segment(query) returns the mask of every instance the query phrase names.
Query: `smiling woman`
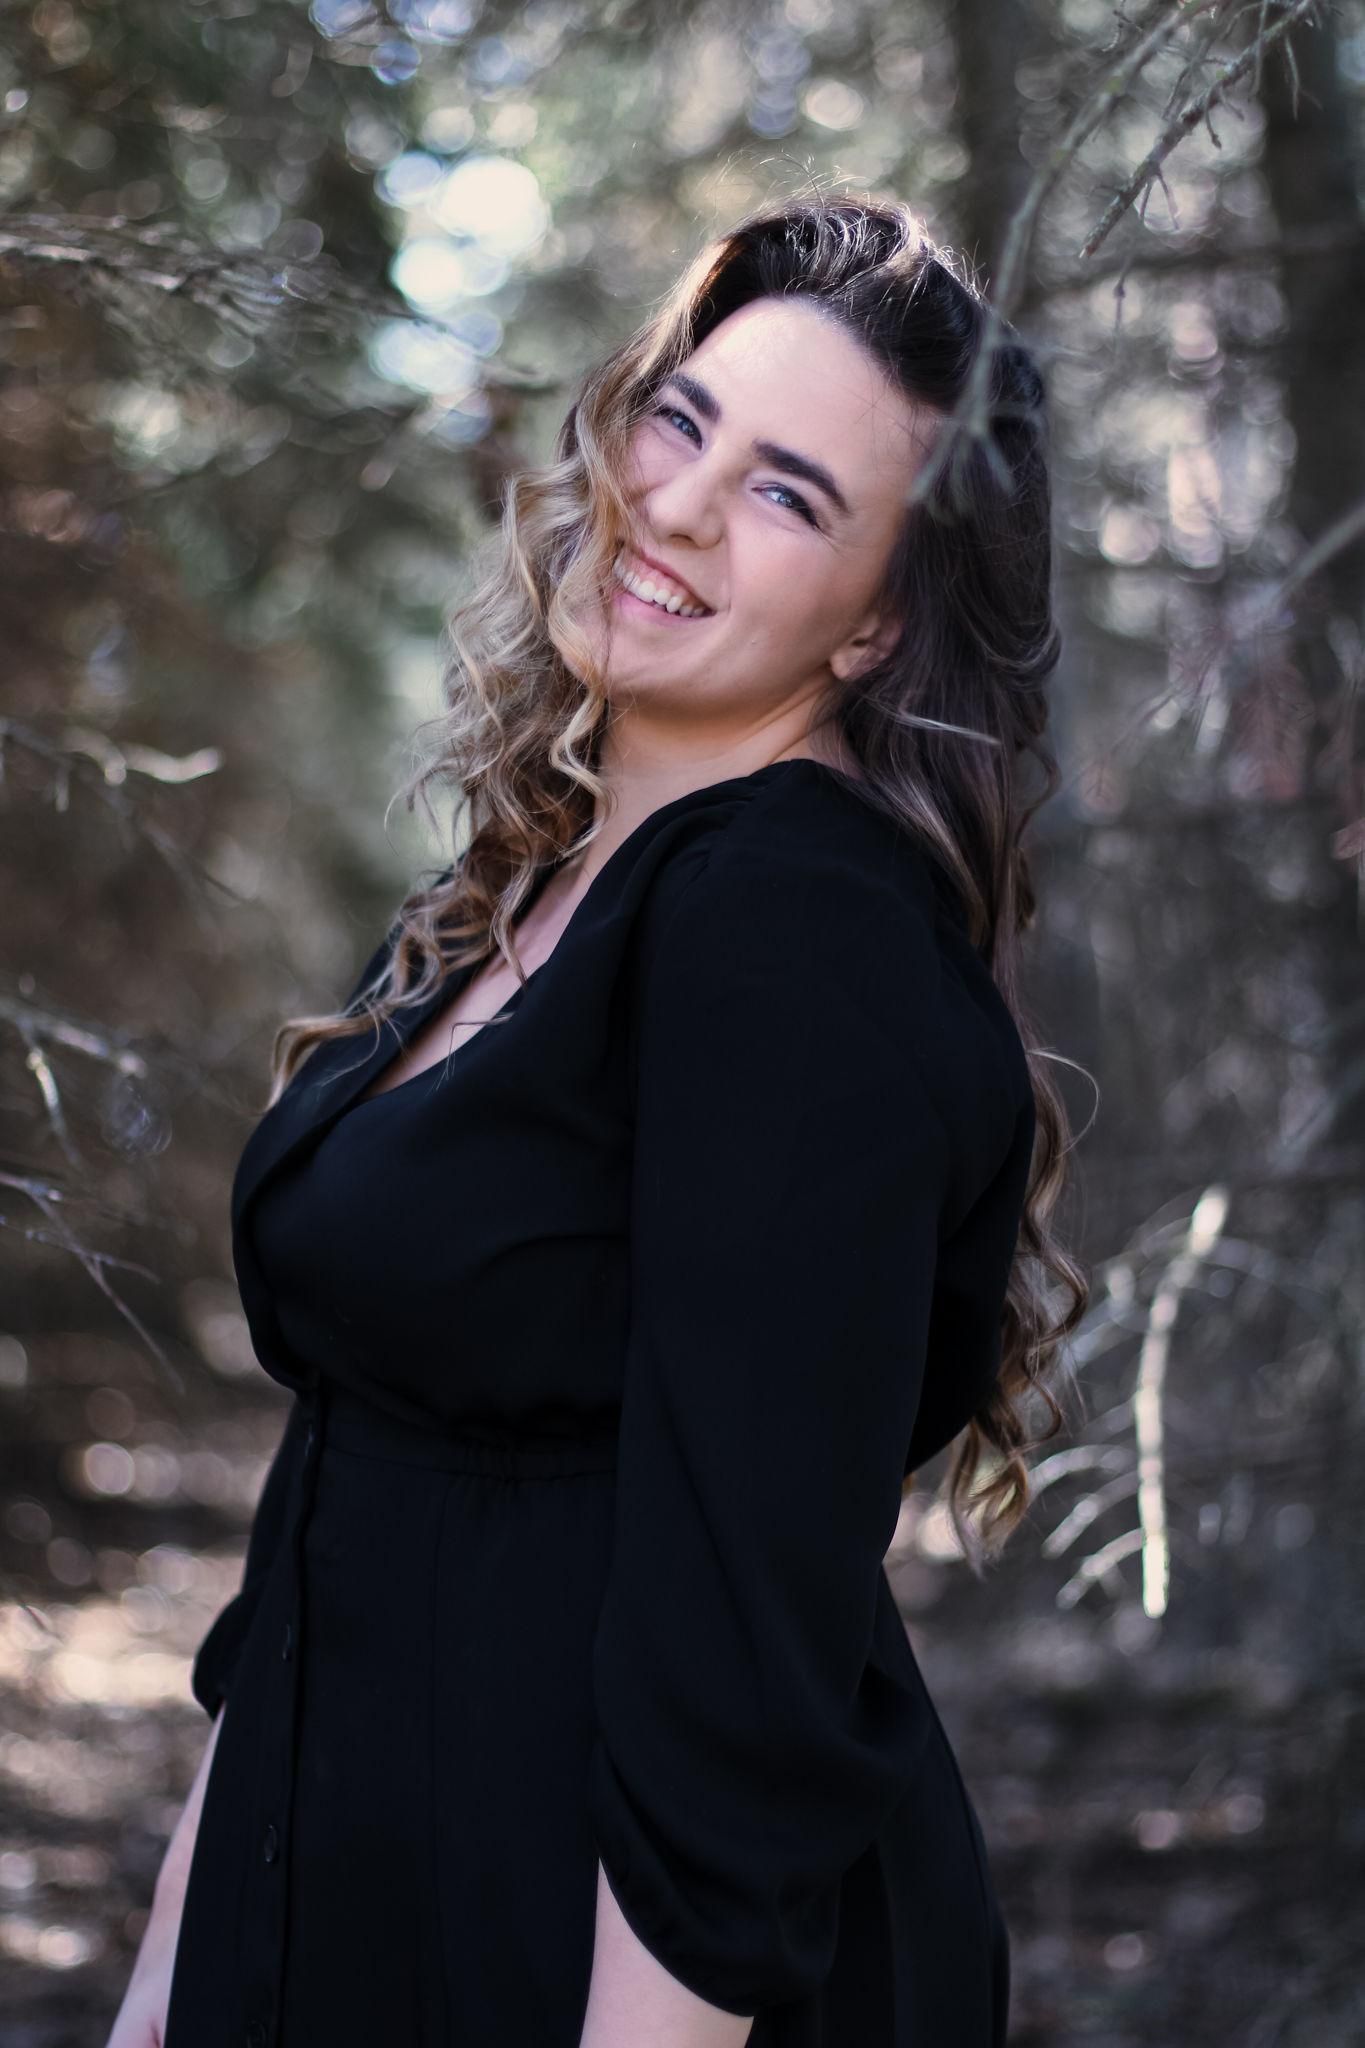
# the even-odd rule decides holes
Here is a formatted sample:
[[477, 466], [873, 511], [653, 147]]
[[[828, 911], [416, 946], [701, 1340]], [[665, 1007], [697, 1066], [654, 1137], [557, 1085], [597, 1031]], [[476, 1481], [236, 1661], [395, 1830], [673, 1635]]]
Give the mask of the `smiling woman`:
[[283, 1028], [274, 1101], [246, 1147], [233, 1191], [234, 1256], [257, 1357], [298, 1398], [256, 1516], [243, 1586], [199, 1650], [194, 1688], [217, 1725], [172, 1851], [112, 2048], [358, 2048], [382, 2040], [417, 2048], [1002, 2048], [1008, 2005], [1007, 1946], [976, 1821], [882, 1570], [908, 1475], [955, 1441], [950, 1503], [969, 1547], [999, 1540], [1023, 1511], [1025, 1434], [1081, 1286], [1049, 1234], [1066, 1132], [1010, 1009], [1015, 944], [1032, 902], [1021, 844], [1053, 660], [1041, 388], [1014, 342], [993, 363], [994, 439], [943, 483], [933, 463], [986, 331], [981, 302], [902, 211], [840, 200], [765, 214], [700, 258], [662, 313], [592, 374], [565, 425], [555, 464], [512, 485], [498, 565], [462, 617], [432, 786], [457, 783], [455, 864], [408, 900], [344, 1010]]
[[[767, 298], [751, 302], [712, 331], [661, 387], [658, 403], [637, 429], [631, 452], [632, 532], [613, 565], [619, 583], [610, 635], [595, 650], [610, 672], [613, 705], [654, 729], [662, 722], [729, 733], [737, 743], [780, 711], [794, 741], [809, 722], [832, 677], [846, 681], [894, 641], [897, 625], [884, 597], [886, 563], [900, 528], [928, 429], [928, 417], [898, 390], [852, 335], [808, 301]], [[672, 617], [703, 621], [696, 631], [668, 634]]]

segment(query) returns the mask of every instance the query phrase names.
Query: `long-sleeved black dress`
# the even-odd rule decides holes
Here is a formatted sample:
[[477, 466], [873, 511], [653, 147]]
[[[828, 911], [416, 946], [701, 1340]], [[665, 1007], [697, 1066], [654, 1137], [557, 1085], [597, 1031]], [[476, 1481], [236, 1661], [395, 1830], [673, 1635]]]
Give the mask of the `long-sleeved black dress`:
[[577, 2048], [590, 1978], [597, 1860], [642, 1943], [706, 2001], [755, 2019], [753, 2048], [997, 2048], [1005, 2037], [1006, 1945], [977, 1825], [882, 1572], [904, 1478], [963, 1427], [989, 1390], [1034, 1126], [1026, 1068], [1012, 1022], [933, 863], [831, 768], [795, 759], [694, 792], [650, 815], [598, 873], [548, 960], [454, 1057], [364, 1101], [362, 1091], [471, 970], [385, 1030], [318, 1048], [249, 1139], [234, 1186], [234, 1244], [243, 1299], [261, 1364], [298, 1394], [254, 1522], [243, 1585], [199, 1650], [194, 1690], [210, 1714], [227, 1701], [190, 1877], [171, 1996], [168, 2048]]

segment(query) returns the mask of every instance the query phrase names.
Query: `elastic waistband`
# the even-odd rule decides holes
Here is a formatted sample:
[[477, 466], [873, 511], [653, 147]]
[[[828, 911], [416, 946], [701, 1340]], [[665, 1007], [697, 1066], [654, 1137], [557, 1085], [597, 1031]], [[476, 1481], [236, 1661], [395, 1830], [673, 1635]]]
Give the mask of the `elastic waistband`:
[[617, 1463], [616, 1437], [599, 1436], [576, 1441], [524, 1438], [496, 1444], [446, 1430], [435, 1419], [428, 1425], [403, 1420], [335, 1384], [320, 1388], [314, 1396], [322, 1446], [348, 1455], [432, 1470], [513, 1479], [561, 1478], [611, 1472]]

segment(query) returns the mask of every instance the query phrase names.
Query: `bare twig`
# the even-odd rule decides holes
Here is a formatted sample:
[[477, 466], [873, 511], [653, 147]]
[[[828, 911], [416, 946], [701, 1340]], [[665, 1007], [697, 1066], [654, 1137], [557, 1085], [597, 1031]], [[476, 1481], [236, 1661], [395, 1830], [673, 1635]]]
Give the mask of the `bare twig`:
[[1031, 311], [1071, 292], [1089, 293], [1095, 284], [1114, 278], [1116, 289], [1131, 276], [1218, 272], [1352, 251], [1365, 239], [1359, 224], [1289, 227], [1268, 238], [1173, 248], [1154, 248], [1108, 255], [1082, 268], [1051, 270], [1045, 280], [1033, 279], [1021, 311]]
[[1064, 1518], [1050, 1533], [1042, 1545], [1042, 1555], [1049, 1559], [1062, 1555], [1112, 1506], [1132, 1496], [1138, 1489], [1139, 1482], [1137, 1472], [1129, 1471], [1120, 1474], [1105, 1485], [1082, 1497]]
[[1134, 1400], [1134, 1418], [1138, 1455], [1138, 1510], [1143, 1569], [1143, 1607], [1148, 1616], [1159, 1617], [1168, 1605], [1169, 1549], [1165, 1494], [1164, 1385], [1171, 1335], [1182, 1298], [1219, 1239], [1230, 1207], [1227, 1189], [1210, 1186], [1196, 1204], [1182, 1249], [1168, 1266], [1153, 1296], [1140, 1358]]
[[1301, 1165], [1315, 1144], [1328, 1134], [1344, 1109], [1365, 1093], [1365, 1053], [1347, 1063], [1335, 1077], [1334, 1082], [1299, 1126], [1282, 1137], [1274, 1155], [1276, 1164], [1288, 1170]]
[[37, 1179], [0, 1172], [0, 1186], [8, 1187], [25, 1196], [46, 1220], [52, 1234], [42, 1241], [53, 1243], [77, 1259], [95, 1285], [129, 1326], [168, 1376], [177, 1391], [184, 1392], [183, 1382], [159, 1343], [130, 1306], [114, 1289], [107, 1278], [107, 1267], [118, 1265], [151, 1281], [157, 1277], [144, 1269], [93, 1251], [82, 1243], [68, 1226], [58, 1207], [63, 1198], [60, 1190]]
[[79, 1167], [84, 1163], [67, 1122], [59, 1089], [44, 1044], [57, 1044], [111, 1067], [131, 1078], [145, 1078], [149, 1069], [140, 1055], [115, 1045], [109, 1039], [30, 1004], [0, 994], [0, 1020], [11, 1024], [27, 1046], [26, 1067], [36, 1081], [51, 1132], [69, 1165]]
[[1276, 586], [1259, 612], [1253, 627], [1266, 627], [1275, 623], [1288, 597], [1333, 559], [1365, 534], [1365, 499], [1361, 499], [1322, 533], [1304, 552]]
[[150, 1070], [141, 1055], [86, 1027], [76, 1025], [56, 1013], [0, 994], [0, 1020], [8, 1022], [28, 1040], [30, 1032], [37, 1041], [46, 1040], [108, 1065], [133, 1078], [144, 1078]]
[[1003, 465], [990, 430], [990, 395], [996, 357], [1004, 339], [1005, 328], [1024, 290], [1035, 233], [1042, 209], [1083, 146], [1127, 95], [1144, 70], [1186, 26], [1220, 6], [1222, 0], [1178, 0], [1107, 72], [1074, 114], [1062, 138], [1040, 163], [1010, 223], [987, 309], [984, 332], [967, 385], [932, 460], [922, 468], [911, 497], [922, 501], [945, 475], [955, 482], [964, 459], [963, 443], [982, 448], [997, 468]]
[[1142, 1548], [1141, 1531], [1133, 1530], [1125, 1533], [1085, 1559], [1076, 1572], [1058, 1591], [1055, 1602], [1059, 1608], [1068, 1609], [1076, 1605], [1091, 1585], [1111, 1579], [1117, 1581], [1117, 1565]]
[[1317, 5], [1317, 0], [1293, 0], [1286, 13], [1270, 26], [1261, 26], [1251, 46], [1225, 64], [1210, 85], [1169, 122], [1154, 146], [1111, 201], [1079, 252], [1082, 259], [1094, 255], [1125, 213], [1156, 182], [1163, 182], [1162, 165], [1181, 140], [1210, 116], [1212, 109], [1226, 99], [1229, 89], [1262, 61], [1265, 54], [1285, 37], [1293, 26], [1307, 18]]
[[78, 1168], [83, 1162], [69, 1130], [56, 1080], [41, 1044], [30, 1030], [20, 1026], [28, 1048], [26, 1066], [35, 1078], [48, 1119], [49, 1126], [68, 1164]]
[[[1130, 712], [1117, 732], [1109, 733], [1102, 756], [1106, 762], [1121, 760], [1147, 733], [1158, 713], [1174, 701], [1186, 713], [1205, 700], [1209, 678], [1229, 657], [1272, 634], [1284, 633], [1291, 622], [1285, 612], [1290, 599], [1328, 564], [1365, 535], [1365, 502], [1363, 498], [1338, 518], [1308, 546], [1267, 595], [1238, 622], [1224, 617], [1200, 648], [1190, 649], [1191, 661], [1181, 685], [1165, 687]], [[1067, 791], [1074, 789], [1099, 758], [1094, 753], [1080, 756], [1060, 787]], [[1341, 858], [1356, 857], [1353, 849], [1343, 840]], [[1349, 712], [1350, 695], [1342, 708]]]
[[329, 256], [302, 262], [216, 248], [167, 223], [139, 228], [122, 217], [33, 214], [8, 215], [0, 224], [0, 253], [18, 266], [50, 272], [56, 281], [74, 281], [104, 293], [130, 286], [159, 295], [185, 298], [260, 339], [263, 321], [325, 329], [334, 324], [338, 311], [349, 317], [412, 317], [406, 303], [394, 292], [357, 283]]
[[[1007, 327], [1025, 293], [1035, 235], [1043, 209], [1084, 146], [1132, 91], [1150, 64], [1196, 22], [1208, 22], [1210, 35], [1182, 69], [1173, 97], [1176, 102], [1187, 92], [1211, 45], [1245, 10], [1227, 7], [1226, 0], [1177, 0], [1144, 29], [1123, 56], [1107, 63], [1103, 76], [1077, 109], [1059, 141], [1041, 160], [1011, 221], [985, 315], [984, 330], [964, 393], [945, 425], [931, 459], [923, 465], [911, 493], [911, 503], [928, 501], [945, 483], [954, 498], [961, 492], [971, 452], [979, 450], [1003, 485], [1009, 486], [1007, 466], [994, 437], [991, 395], [997, 358], [1006, 338]], [[1164, 184], [1162, 162], [1183, 136], [1205, 119], [1254, 64], [1264, 44], [1283, 44], [1290, 28], [1310, 15], [1318, 0], [1291, 0], [1284, 14], [1267, 26], [1262, 18], [1247, 49], [1228, 62], [1205, 89], [1181, 108], [1146, 159], [1111, 203], [1101, 223], [1087, 241], [1083, 255], [1099, 247], [1117, 218], [1138, 198], [1143, 205], [1154, 184]]]
[[[70, 1249], [65, 1238], [41, 1227], [19, 1223], [0, 1212], [0, 1228], [11, 1230], [26, 1242], [44, 1245], [64, 1250]], [[153, 1270], [136, 1261], [125, 1259], [113, 1254], [95, 1251], [87, 1249], [89, 1258], [102, 1269], [129, 1273], [137, 1277], [156, 1283], [159, 1277]], [[0, 1184], [11, 1184], [11, 1177], [0, 1175]]]
[[1029, 1476], [1030, 1494], [1033, 1498], [1053, 1484], [1075, 1472], [1093, 1470], [1115, 1471], [1127, 1467], [1128, 1453], [1121, 1446], [1076, 1445], [1048, 1457], [1031, 1470]]
[[235, 901], [234, 892], [187, 856], [174, 839], [135, 806], [123, 787], [127, 769], [133, 768], [159, 781], [183, 781], [211, 771], [221, 763], [216, 759], [210, 768], [208, 757], [217, 750], [201, 749], [199, 755], [177, 758], [136, 746], [116, 750], [124, 772], [108, 773], [112, 755], [90, 745], [92, 736], [83, 732], [69, 735], [65, 743], [56, 741], [13, 719], [0, 717], [0, 752], [9, 743], [51, 764], [53, 771], [53, 803], [60, 813], [67, 809], [73, 773], [116, 817], [121, 824], [145, 840], [173, 873], [202, 921], [206, 899], [214, 890], [229, 901]]
[[154, 780], [169, 784], [181, 784], [214, 773], [223, 765], [222, 751], [214, 747], [201, 748], [186, 756], [171, 756], [157, 749], [133, 741], [118, 745], [105, 734], [78, 728], [64, 734], [64, 744], [70, 751], [85, 754], [99, 766], [107, 784], [122, 785], [130, 771], [143, 774]]

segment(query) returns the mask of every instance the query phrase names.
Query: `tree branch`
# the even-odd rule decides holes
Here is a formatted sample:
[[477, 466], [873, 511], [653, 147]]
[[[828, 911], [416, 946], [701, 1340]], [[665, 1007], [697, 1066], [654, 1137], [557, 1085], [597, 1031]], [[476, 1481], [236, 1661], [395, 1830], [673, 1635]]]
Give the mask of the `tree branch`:
[[13, 744], [54, 766], [53, 801], [59, 813], [67, 809], [72, 773], [108, 807], [122, 824], [147, 841], [178, 880], [197, 915], [203, 920], [205, 901], [214, 889], [229, 901], [237, 900], [229, 887], [191, 860], [168, 833], [141, 813], [121, 787], [130, 768], [163, 782], [185, 781], [215, 770], [222, 762], [215, 749], [203, 749], [196, 755], [178, 758], [161, 754], [158, 750], [130, 745], [120, 750], [101, 738], [97, 749], [88, 733], [73, 733], [63, 745], [12, 719], [0, 717], [0, 773], [6, 744]]
[[1159, 1617], [1167, 1606], [1169, 1582], [1169, 1543], [1165, 1493], [1164, 1384], [1171, 1335], [1182, 1298], [1216, 1244], [1228, 1215], [1229, 1199], [1226, 1188], [1211, 1185], [1196, 1204], [1182, 1248], [1168, 1266], [1154, 1294], [1140, 1356], [1134, 1399], [1134, 1421], [1138, 1455], [1138, 1511], [1143, 1570], [1143, 1608], [1149, 1617]]
[[1223, 0], [1180, 0], [1142, 36], [1077, 108], [1062, 138], [1039, 165], [1009, 225], [996, 279], [992, 283], [984, 332], [967, 385], [932, 460], [922, 468], [912, 493], [912, 502], [924, 499], [944, 477], [956, 485], [964, 458], [963, 443], [983, 448], [998, 469], [1002, 464], [990, 430], [992, 378], [1005, 327], [1024, 290], [1040, 212], [1081, 149], [1131, 89], [1146, 68], [1188, 24], [1218, 8]]
[[1113, 199], [1078, 253], [1083, 260], [1094, 255], [1129, 208], [1162, 178], [1162, 166], [1179, 142], [1211, 114], [1213, 108], [1225, 99], [1230, 88], [1263, 60], [1266, 53], [1314, 10], [1318, 0], [1294, 0], [1285, 14], [1273, 25], [1259, 29], [1251, 46], [1226, 64], [1206, 90], [1169, 122], [1155, 145]]
[[169, 1378], [177, 1392], [184, 1393], [184, 1383], [161, 1346], [134, 1311], [111, 1286], [106, 1273], [106, 1267], [117, 1265], [154, 1281], [156, 1276], [145, 1270], [94, 1251], [84, 1245], [67, 1225], [56, 1206], [63, 1200], [60, 1190], [32, 1178], [0, 1172], [0, 1184], [24, 1195], [39, 1211], [49, 1225], [52, 1235], [42, 1241], [53, 1243], [77, 1259], [96, 1286], [138, 1337]]

